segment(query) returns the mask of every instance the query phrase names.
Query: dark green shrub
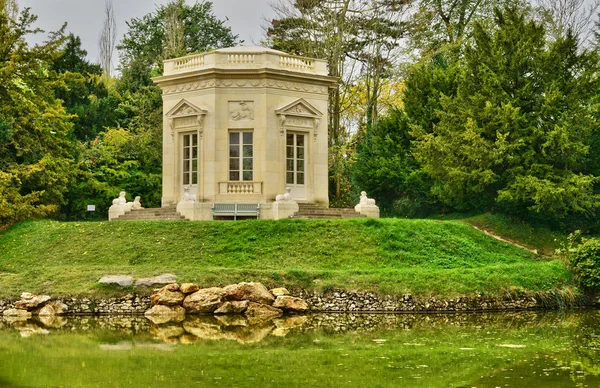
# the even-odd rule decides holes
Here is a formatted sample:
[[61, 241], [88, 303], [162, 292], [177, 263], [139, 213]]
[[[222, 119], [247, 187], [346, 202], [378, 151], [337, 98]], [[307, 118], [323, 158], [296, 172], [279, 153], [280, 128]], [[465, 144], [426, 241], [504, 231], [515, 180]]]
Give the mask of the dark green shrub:
[[570, 257], [570, 265], [579, 281], [581, 285], [587, 288], [593, 288], [600, 289], [600, 239], [594, 238], [585, 240], [581, 245], [578, 246]]

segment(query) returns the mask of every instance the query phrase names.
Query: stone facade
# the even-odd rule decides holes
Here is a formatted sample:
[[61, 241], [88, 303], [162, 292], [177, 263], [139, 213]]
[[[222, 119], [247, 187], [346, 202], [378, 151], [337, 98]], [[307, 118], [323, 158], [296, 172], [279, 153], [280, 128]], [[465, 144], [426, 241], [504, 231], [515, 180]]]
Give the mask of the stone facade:
[[178, 211], [193, 220], [212, 219], [211, 203], [261, 203], [261, 218], [277, 218], [270, 205], [289, 186], [294, 201], [312, 203], [328, 206], [328, 155], [327, 132], [328, 90], [336, 85], [336, 79], [327, 75], [326, 61], [287, 55], [282, 52], [261, 47], [236, 47], [165, 61], [164, 75], [153, 80], [163, 89], [163, 162], [162, 207], [178, 204]]

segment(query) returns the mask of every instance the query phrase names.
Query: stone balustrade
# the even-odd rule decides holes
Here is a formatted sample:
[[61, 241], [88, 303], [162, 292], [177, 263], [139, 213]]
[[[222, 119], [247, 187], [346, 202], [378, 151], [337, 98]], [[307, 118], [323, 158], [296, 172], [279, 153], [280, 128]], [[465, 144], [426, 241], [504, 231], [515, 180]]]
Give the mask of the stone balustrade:
[[164, 75], [167, 76], [191, 71], [213, 69], [217, 68], [222, 69], [233, 69], [242, 67], [247, 69], [258, 68], [264, 68], [278, 70], [284, 70], [317, 75], [328, 75], [327, 62], [322, 60], [295, 56], [265, 48], [265, 51], [257, 53], [245, 51], [243, 46], [235, 48], [194, 55], [167, 60], [164, 63]]

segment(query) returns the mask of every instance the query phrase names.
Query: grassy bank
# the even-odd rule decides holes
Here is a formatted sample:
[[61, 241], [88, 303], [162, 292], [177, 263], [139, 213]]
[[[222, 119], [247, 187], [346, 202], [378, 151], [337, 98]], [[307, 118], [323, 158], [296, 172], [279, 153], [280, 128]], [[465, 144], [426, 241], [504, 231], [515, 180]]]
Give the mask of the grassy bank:
[[278, 285], [320, 289], [335, 287], [391, 293], [410, 293], [420, 296], [434, 295], [444, 297], [473, 294], [479, 292], [491, 295], [523, 291], [541, 292], [571, 288], [571, 274], [562, 262], [536, 256], [526, 251], [494, 239], [459, 221], [380, 219], [357, 220], [301, 220], [222, 222], [95, 222], [70, 223], [49, 221], [25, 222], [0, 233], [0, 297], [17, 296], [21, 291], [42, 292], [53, 294], [101, 294], [111, 292], [95, 283], [105, 274], [127, 274], [139, 277], [155, 275], [166, 272], [175, 273], [181, 281], [196, 282], [202, 286], [221, 285], [239, 281], [260, 281], [270, 286]]

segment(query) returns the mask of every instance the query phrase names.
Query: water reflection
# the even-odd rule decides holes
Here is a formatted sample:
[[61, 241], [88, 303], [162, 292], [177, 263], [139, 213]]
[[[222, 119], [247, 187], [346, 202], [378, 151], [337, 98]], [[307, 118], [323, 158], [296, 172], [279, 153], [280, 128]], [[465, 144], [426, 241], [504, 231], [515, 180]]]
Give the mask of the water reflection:
[[530, 312], [432, 315], [327, 314], [289, 316], [263, 321], [250, 321], [242, 316], [190, 316], [183, 320], [149, 319], [142, 317], [57, 317], [52, 319], [0, 320], [0, 385], [33, 386], [69, 386], [103, 386], [97, 382], [109, 374], [112, 386], [170, 386], [164, 379], [177, 375], [177, 386], [196, 384], [203, 386], [409, 386], [413, 387], [460, 386], [490, 387], [555, 386], [600, 386], [600, 311], [575, 312]]

